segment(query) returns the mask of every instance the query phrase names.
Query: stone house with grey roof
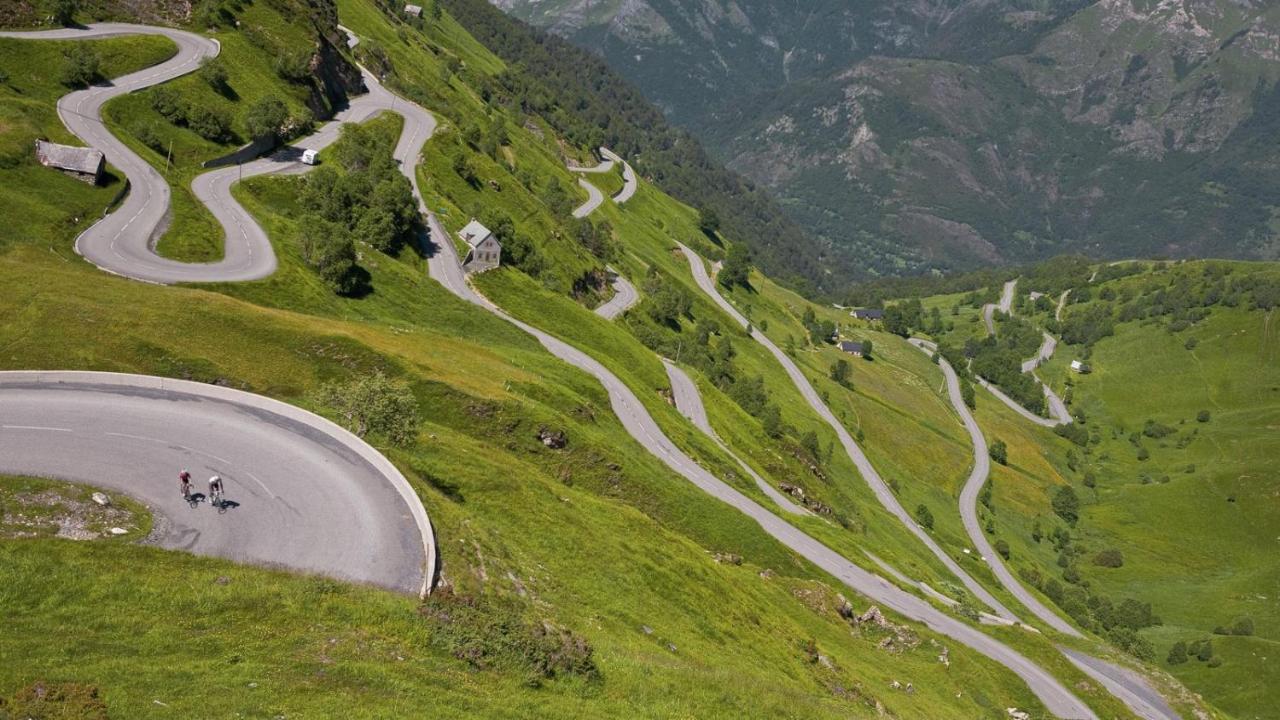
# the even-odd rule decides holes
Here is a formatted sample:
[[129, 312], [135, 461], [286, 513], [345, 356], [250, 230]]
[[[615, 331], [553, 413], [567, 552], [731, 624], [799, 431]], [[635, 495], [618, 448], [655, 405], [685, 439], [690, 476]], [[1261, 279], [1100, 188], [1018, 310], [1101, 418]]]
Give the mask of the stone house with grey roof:
[[41, 165], [55, 169], [91, 185], [96, 185], [100, 182], [105, 166], [105, 159], [103, 153], [96, 149], [63, 145], [42, 140], [36, 140], [35, 145], [36, 158]]
[[468, 273], [477, 273], [500, 267], [502, 246], [493, 233], [477, 220], [473, 219], [459, 233], [459, 237], [468, 244], [469, 250], [463, 262], [463, 268]]

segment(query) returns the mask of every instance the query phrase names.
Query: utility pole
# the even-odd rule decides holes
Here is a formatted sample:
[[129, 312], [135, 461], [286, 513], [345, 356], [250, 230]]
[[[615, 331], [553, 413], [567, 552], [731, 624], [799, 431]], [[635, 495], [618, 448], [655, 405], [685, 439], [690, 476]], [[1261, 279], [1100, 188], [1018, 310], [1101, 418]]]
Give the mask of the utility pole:
[[166, 157], [166, 175], [168, 174], [170, 167], [171, 162], [172, 146], [173, 142], [171, 139], [169, 146]]

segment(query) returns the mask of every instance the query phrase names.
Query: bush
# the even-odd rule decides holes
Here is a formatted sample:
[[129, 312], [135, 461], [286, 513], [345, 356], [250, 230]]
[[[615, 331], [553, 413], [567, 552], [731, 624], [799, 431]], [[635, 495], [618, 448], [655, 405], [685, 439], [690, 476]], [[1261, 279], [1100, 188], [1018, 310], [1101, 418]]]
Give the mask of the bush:
[[932, 530], [934, 526], [934, 518], [928, 507], [923, 504], [919, 504], [915, 511], [915, 518], [918, 524], [928, 530]]
[[395, 445], [408, 445], [416, 438], [420, 424], [417, 401], [407, 384], [391, 381], [380, 369], [347, 382], [332, 382], [320, 387], [317, 400], [338, 413], [349, 430], [362, 438], [371, 432], [384, 436]]
[[287, 107], [280, 99], [272, 97], [263, 97], [253, 104], [245, 111], [244, 124], [250, 136], [255, 139], [261, 139], [272, 138], [278, 140], [283, 129], [289, 118], [289, 113]]
[[1171, 647], [1166, 659], [1167, 664], [1174, 665], [1184, 664], [1188, 661], [1188, 657], [1186, 643], [1182, 641], [1177, 641]]
[[1224, 626], [1220, 625], [1214, 628], [1213, 633], [1219, 635], [1253, 636], [1254, 632], [1254, 624], [1251, 618], [1246, 616], [1238, 617], [1230, 626]]
[[187, 125], [195, 132], [203, 138], [212, 142], [223, 144], [230, 142], [234, 139], [229, 118], [221, 112], [206, 108], [202, 109], [192, 106], [186, 109]]
[[314, 217], [303, 219], [300, 242], [303, 259], [316, 271], [328, 287], [337, 294], [344, 295], [354, 292], [358, 284], [356, 276], [356, 253], [345, 228], [335, 223]]
[[845, 359], [841, 358], [831, 365], [830, 372], [830, 376], [833, 381], [843, 386], [847, 386], [850, 373], [850, 365]]
[[61, 81], [64, 85], [75, 88], [86, 87], [99, 78], [100, 61], [97, 53], [91, 48], [89, 43], [75, 43], [65, 55], [67, 63], [62, 70]]
[[988, 451], [992, 460], [1002, 465], [1008, 465], [1007, 448], [1006, 443], [1002, 440], [996, 439], [990, 446]]
[[1148, 449], [1144, 446], [1139, 446], [1136, 455], [1137, 460], [1142, 461], [1147, 461], [1150, 457], [1150, 453]]
[[1207, 410], [1201, 410], [1197, 413], [1196, 418], [1197, 422], [1204, 423], [1210, 422], [1211, 417], [1211, 413]]
[[1004, 539], [999, 539], [994, 543], [994, 547], [997, 553], [1001, 555], [1005, 560], [1009, 560], [1011, 552], [1009, 544]]
[[1096, 554], [1093, 559], [1093, 564], [1103, 567], [1112, 568], [1118, 568], [1123, 566], [1124, 562], [1123, 555], [1121, 551], [1114, 549], [1106, 549]]
[[49, 7], [52, 19], [58, 24], [65, 27], [69, 27], [75, 24], [74, 16], [79, 8], [79, 2], [76, 0], [53, 0]]
[[1215, 668], [1220, 667], [1223, 663], [1223, 659], [1219, 656], [1214, 656], [1208, 661], [1207, 666], [1211, 668]]
[[1079, 514], [1079, 499], [1073, 488], [1068, 485], [1060, 488], [1056, 491], [1051, 502], [1052, 509], [1055, 513], [1070, 525], [1074, 526], [1078, 520]]
[[736, 243], [730, 246], [718, 277], [719, 282], [725, 287], [731, 289], [735, 286], [749, 287], [749, 275], [751, 267], [751, 259], [750, 252], [744, 244]]
[[1212, 641], [1210, 639], [1194, 640], [1188, 647], [1188, 652], [1202, 662], [1206, 662], [1213, 657]]
[[206, 59], [201, 65], [199, 75], [211, 88], [220, 94], [226, 95], [230, 92], [229, 77], [224, 65], [219, 59]]

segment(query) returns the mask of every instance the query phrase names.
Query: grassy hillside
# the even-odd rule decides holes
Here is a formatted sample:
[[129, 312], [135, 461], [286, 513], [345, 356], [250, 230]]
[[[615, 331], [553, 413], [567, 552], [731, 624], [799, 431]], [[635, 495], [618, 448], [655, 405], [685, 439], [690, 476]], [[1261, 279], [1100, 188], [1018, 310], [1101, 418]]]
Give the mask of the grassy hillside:
[[[988, 395], [979, 392], [977, 414], [987, 436], [1009, 444], [1009, 466], [995, 468], [992, 516], [997, 537], [1011, 544], [1013, 568], [1043, 588], [1052, 580], [1066, 595], [1055, 598], [1069, 615], [1099, 618], [1094, 599], [1086, 609], [1070, 598], [1133, 598], [1150, 606], [1161, 622], [1141, 632], [1135, 649], [1227, 711], [1239, 717], [1264, 717], [1276, 701], [1270, 651], [1277, 641], [1275, 542], [1280, 521], [1276, 516], [1276, 486], [1270, 470], [1280, 453], [1275, 430], [1280, 413], [1280, 349], [1273, 307], [1279, 273], [1273, 265], [1207, 263], [1104, 268], [1097, 281], [1074, 288], [1060, 327], [1049, 310], [1024, 307], [1037, 322], [1067, 336], [1088, 340], [1064, 344], [1039, 374], [1069, 401], [1084, 431], [1082, 447], [1024, 421]], [[1082, 505], [1074, 528], [1053, 510], [1053, 497], [1064, 487], [1072, 487]], [[1173, 645], [1212, 640], [1202, 659], [1168, 663]], [[1071, 359], [1085, 359], [1094, 371], [1083, 376], [1068, 370]], [[1069, 535], [1066, 553], [1052, 536], [1056, 529]]]
[[[429, 712], [475, 716], [853, 716], [1002, 717], [1006, 707], [1039, 708], [1013, 674], [916, 626], [893, 648], [881, 648], [884, 631], [853, 627], [839, 612], [838, 586], [777, 544], [752, 523], [677, 477], [623, 432], [597, 382], [557, 361], [512, 326], [453, 297], [425, 277], [424, 262], [410, 246], [394, 256], [360, 245], [369, 291], [357, 297], [335, 296], [307, 265], [299, 240], [301, 179], [263, 177], [235, 191], [266, 224], [282, 265], [269, 280], [226, 287], [157, 287], [104, 275], [73, 256], [71, 232], [17, 238], [0, 250], [0, 352], [4, 367], [118, 370], [222, 382], [331, 414], [316, 392], [323, 383], [381, 369], [411, 389], [426, 420], [409, 447], [381, 445], [422, 496], [441, 540], [444, 588], [427, 605], [384, 592], [119, 543], [82, 545], [46, 539], [0, 541], [0, 608], [17, 622], [0, 637], [0, 667], [0, 697], [11, 697], [37, 681], [96, 685], [113, 715], [394, 715]], [[694, 240], [696, 213], [649, 188], [624, 208], [608, 206], [601, 218], [613, 226], [601, 258], [585, 251], [557, 206], [536, 200], [549, 182], [571, 183], [544, 128], [542, 138], [503, 108], [485, 112], [478, 78], [502, 66], [446, 18], [423, 37], [391, 23], [370, 4], [345, 0], [339, 7], [343, 22], [381, 45], [394, 69], [390, 82], [440, 101], [445, 129], [429, 146], [421, 180], [454, 228], [475, 204], [493, 204], [524, 231], [541, 268], [495, 272], [480, 285], [512, 310], [581, 344], [620, 372], [685, 448], [732, 480], [732, 461], [685, 425], [659, 394], [667, 386], [656, 357], [638, 339], [653, 318], [607, 324], [588, 311], [596, 291], [573, 297], [574, 281], [610, 259], [641, 285], [650, 266], [661, 274], [644, 292], [650, 303], [668, 278], [694, 293], [683, 260], [670, 255], [669, 234]], [[805, 427], [820, 430], [753, 346], [725, 326], [718, 334], [738, 347], [737, 376], [767, 375], [771, 401], [785, 408], [785, 432], [761, 442], [763, 422], [725, 392], [708, 387], [711, 412], [731, 444], [772, 478], [804, 483], [851, 522], [813, 518], [803, 526], [858, 559], [864, 542], [907, 571], [936, 579], [941, 571], [847, 479], [815, 481], [802, 447]], [[1011, 630], [1000, 637], [1078, 682], [1047, 643]], [[465, 128], [481, 120], [505, 126], [509, 138], [488, 153], [466, 141]], [[458, 186], [459, 174], [432, 166], [451, 150], [473, 165], [483, 190]], [[542, 428], [564, 431], [569, 445], [553, 451], [537, 439]], [[678, 326], [715, 317], [700, 298]], [[0, 193], [12, 193], [19, 168], [0, 168]], [[375, 135], [394, 136], [399, 121], [379, 118], [370, 125]], [[1107, 712], [1121, 712], [1094, 688], [1082, 693]], [[173, 83], [183, 98], [205, 92], [189, 80]], [[246, 53], [245, 78], [263, 69]], [[37, 44], [18, 44], [15, 53], [41, 52]]]
[[89, 47], [98, 64], [98, 74], [105, 78], [116, 77], [164, 61], [177, 51], [169, 39], [152, 36], [102, 39], [86, 43], [58, 42], [30, 43], [0, 38], [0, 67], [4, 67], [5, 79], [0, 84], [0, 169], [5, 175], [5, 202], [0, 205], [0, 222], [7, 230], [0, 239], [0, 250], [19, 237], [53, 248], [67, 237], [74, 237], [95, 220], [122, 189], [124, 179], [110, 167], [101, 186], [94, 187], [40, 166], [34, 157], [34, 140], [42, 139], [79, 146], [79, 141], [67, 131], [58, 118], [55, 106], [57, 98], [73, 89], [63, 82], [72, 63], [71, 56], [80, 45]]

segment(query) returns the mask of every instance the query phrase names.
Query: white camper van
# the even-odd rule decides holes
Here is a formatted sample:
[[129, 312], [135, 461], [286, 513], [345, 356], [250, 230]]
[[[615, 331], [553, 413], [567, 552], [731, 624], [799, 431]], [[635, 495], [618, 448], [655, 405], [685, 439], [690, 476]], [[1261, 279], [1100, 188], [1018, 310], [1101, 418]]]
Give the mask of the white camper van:
[[302, 163], [309, 165], [318, 165], [318, 151], [313, 149], [305, 149], [302, 158]]

